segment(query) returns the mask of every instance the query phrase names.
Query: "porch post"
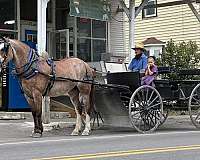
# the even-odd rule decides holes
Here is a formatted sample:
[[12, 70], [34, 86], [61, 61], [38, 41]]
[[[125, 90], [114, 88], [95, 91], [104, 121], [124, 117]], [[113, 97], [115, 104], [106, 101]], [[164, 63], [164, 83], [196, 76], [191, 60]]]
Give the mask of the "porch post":
[[[37, 47], [39, 55], [43, 54], [41, 53], [45, 51], [46, 51], [46, 12], [47, 4], [49, 0], [37, 0], [37, 32], [38, 30], [37, 37]], [[48, 97], [44, 97], [42, 103], [42, 115], [43, 123], [50, 123], [50, 98]]]

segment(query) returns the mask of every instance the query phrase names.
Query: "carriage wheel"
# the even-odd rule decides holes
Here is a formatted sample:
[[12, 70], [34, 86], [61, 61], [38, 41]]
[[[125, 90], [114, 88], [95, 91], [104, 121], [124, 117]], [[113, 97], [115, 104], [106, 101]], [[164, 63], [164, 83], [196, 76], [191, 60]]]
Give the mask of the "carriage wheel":
[[163, 104], [162, 99], [159, 93], [154, 87], [150, 86], [144, 85], [135, 90], [135, 91], [132, 95], [129, 104], [129, 117], [131, 121], [132, 124], [136, 130], [142, 133], [146, 133], [154, 131], [159, 125], [159, 124], [163, 122]]
[[188, 107], [191, 120], [194, 125], [198, 128], [200, 128], [200, 84], [198, 84], [193, 90], [191, 94], [189, 99], [189, 103]]

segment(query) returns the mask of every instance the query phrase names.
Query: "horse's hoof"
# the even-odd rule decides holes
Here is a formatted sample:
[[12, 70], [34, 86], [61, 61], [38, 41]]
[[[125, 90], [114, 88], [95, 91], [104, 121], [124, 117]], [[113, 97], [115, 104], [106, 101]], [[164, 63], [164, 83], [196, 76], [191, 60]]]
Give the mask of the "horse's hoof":
[[31, 135], [32, 138], [38, 138], [42, 137], [42, 134], [41, 133], [33, 132]]
[[71, 136], [78, 136], [79, 134], [79, 132], [75, 131], [74, 130], [71, 134]]
[[82, 134], [82, 136], [89, 136], [89, 133], [91, 132], [87, 131], [83, 131]]

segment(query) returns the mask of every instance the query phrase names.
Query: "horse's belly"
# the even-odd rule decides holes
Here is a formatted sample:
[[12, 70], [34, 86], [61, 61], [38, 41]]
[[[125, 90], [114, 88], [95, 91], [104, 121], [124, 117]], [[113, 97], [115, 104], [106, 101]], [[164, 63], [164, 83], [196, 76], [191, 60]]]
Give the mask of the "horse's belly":
[[74, 88], [75, 86], [74, 84], [70, 83], [70, 84], [63, 82], [55, 82], [53, 86], [50, 90], [50, 91], [48, 95], [51, 97], [55, 97], [63, 95], [68, 95], [68, 92]]

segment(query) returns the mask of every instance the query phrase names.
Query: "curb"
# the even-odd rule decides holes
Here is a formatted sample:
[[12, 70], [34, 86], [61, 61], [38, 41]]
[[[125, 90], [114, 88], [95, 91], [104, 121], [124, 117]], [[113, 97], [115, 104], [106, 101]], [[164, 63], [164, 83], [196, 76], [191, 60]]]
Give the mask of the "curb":
[[[16, 120], [31, 119], [32, 117], [32, 113], [30, 112], [0, 112], [0, 120]], [[67, 112], [50, 112], [50, 118], [53, 119], [64, 119], [69, 118], [72, 116]]]

